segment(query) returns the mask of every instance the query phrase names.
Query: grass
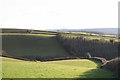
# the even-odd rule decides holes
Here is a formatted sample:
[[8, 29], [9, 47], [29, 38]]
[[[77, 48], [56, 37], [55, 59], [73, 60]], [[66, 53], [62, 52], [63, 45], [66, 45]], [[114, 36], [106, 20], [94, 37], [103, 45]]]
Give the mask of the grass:
[[3, 33], [2, 36], [2, 45], [3, 43], [2, 49], [6, 51], [7, 55], [9, 55], [19, 57], [33, 57], [31, 58], [36, 57], [60, 57], [69, 56], [69, 55], [60, 45], [55, 38], [56, 38], [56, 35], [42, 34], [34, 34], [18, 33]]
[[[2, 57], [2, 77], [5, 78], [113, 78], [113, 73], [109, 71], [102, 69], [99, 68], [101, 64], [101, 63], [97, 61], [93, 61], [85, 59], [66, 60], [56, 61], [41, 62], [39, 61], [35, 62], [29, 61], [25, 61], [9, 58]], [[11, 30], [6, 31], [7, 33], [0, 33], [1, 36], [2, 34], [2, 49], [6, 51], [7, 55], [18, 57], [37, 58], [59, 57], [63, 57], [70, 56], [60, 45], [57, 41], [56, 38], [56, 32], [53, 32], [41, 30], [34, 30], [33, 34], [26, 33], [26, 30], [23, 29], [22, 31], [20, 30], [17, 31], [20, 33], [9, 33]], [[109, 40], [114, 38], [110, 38], [106, 37], [107, 38], [96, 36], [87, 36], [83, 35], [83, 37], [93, 39], [105, 39]], [[78, 33], [81, 34], [85, 34], [89, 35], [90, 34], [84, 33]], [[13, 31], [14, 32], [16, 32], [15, 28]], [[71, 36], [74, 37], [79, 37], [77, 36]], [[72, 32], [73, 34], [75, 33], [73, 32]], [[22, 33], [23, 32], [25, 33]]]
[[101, 63], [97, 61], [93, 61], [85, 59], [68, 60], [57, 61], [41, 62], [38, 61], [36, 62], [25, 61], [19, 60], [8, 58], [3, 57], [2, 60], [2, 72], [3, 78], [113, 78], [112, 73], [103, 69], [100, 69], [99, 67]]

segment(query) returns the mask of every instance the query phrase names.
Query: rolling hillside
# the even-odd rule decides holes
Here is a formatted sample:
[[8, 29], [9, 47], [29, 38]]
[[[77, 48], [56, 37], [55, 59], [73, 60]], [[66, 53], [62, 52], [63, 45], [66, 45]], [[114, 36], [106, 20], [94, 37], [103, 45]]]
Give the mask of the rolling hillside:
[[103, 69], [100, 69], [99, 67], [101, 63], [96, 61], [93, 61], [85, 59], [68, 60], [57, 61], [43, 62], [34, 62], [18, 60], [9, 58], [4, 58], [3, 56], [2, 61], [3, 59], [2, 64], [2, 72], [3, 78], [113, 78], [113, 74], [110, 72]]
[[[114, 77], [112, 72], [105, 70], [100, 68], [101, 64], [100, 62], [94, 60], [84, 59], [79, 59], [65, 60], [55, 61], [41, 62], [38, 60], [43, 59], [48, 59], [64, 57], [67, 57], [74, 56], [67, 52], [66, 51], [64, 47], [62, 47], [62, 46], [58, 39], [57, 35], [57, 32], [51, 31], [38, 30], [20, 29], [3, 29], [2, 33], [0, 33], [0, 34], [2, 37], [2, 43], [3, 55], [30, 59], [34, 59], [36, 61], [26, 61], [10, 58], [2, 57], [2, 77], [5, 78], [112, 78]], [[81, 32], [80, 33], [72, 32], [73, 35], [76, 35], [74, 36], [67, 36], [70, 38], [75, 39], [75, 37], [82, 36], [86, 38], [93, 39], [99, 39], [103, 38], [107, 40], [104, 41], [108, 41], [112, 38], [109, 39], [109, 37], [103, 37], [95, 35], [96, 36], [87, 33]], [[116, 39], [115, 37], [115, 42], [119, 42]]]
[[[2, 35], [2, 44], [3, 50], [5, 54], [6, 55], [10, 56], [26, 58], [31, 59], [37, 60], [46, 59], [61, 57], [67, 57], [72, 56], [69, 51], [71, 51], [70, 50], [66, 52], [65, 48], [62, 48], [64, 47], [59, 44], [61, 44], [58, 40], [57, 42], [56, 36], [57, 32], [51, 31], [38, 30], [22, 29], [3, 29], [2, 32], [4, 32], [0, 35]], [[81, 32], [74, 32], [68, 33], [70, 32], [65, 32], [67, 36], [75, 39], [75, 38], [80, 37], [84, 37], [85, 39], [94, 40], [99, 40], [103, 41], [107, 43], [111, 41], [109, 40], [114, 40], [114, 42], [118, 42], [118, 39], [116, 38], [111, 38], [111, 36], [105, 36], [107, 37], [89, 33]], [[107, 54], [112, 53], [116, 54], [115, 56], [117, 56], [117, 52], [116, 48], [114, 49], [114, 48], [110, 47], [112, 49], [108, 50], [105, 54], [104, 48], [99, 51], [99, 53], [93, 52], [94, 50], [92, 52], [92, 54], [97, 54], [94, 56], [100, 57], [101, 51], [102, 50], [103, 50], [102, 54], [106, 55]], [[81, 50], [79, 53], [80, 54], [82, 54], [80, 53], [85, 54], [87, 50], [83, 51], [85, 52], [83, 53], [81, 47], [82, 48], [84, 46], [78, 46], [79, 50]], [[85, 49], [87, 49], [91, 48], [86, 46]], [[75, 48], [76, 47], [72, 45], [72, 47], [73, 47]], [[110, 51], [110, 50], [114, 50], [114, 51]], [[64, 36], [62, 37], [65, 37], [65, 33]], [[72, 44], [72, 41], [71, 43], [68, 44]], [[97, 47], [93, 48], [94, 49]], [[76, 53], [75, 51], [74, 54]], [[99, 49], [95, 49], [97, 50]], [[111, 56], [110, 54], [109, 56]], [[102, 57], [104, 57], [103, 55]]]
[[20, 57], [28, 58], [35, 59], [33, 58], [37, 59], [44, 58], [59, 57], [62, 57], [69, 56], [69, 55], [60, 45], [55, 38], [56, 38], [56, 35], [46, 34], [35, 34], [19, 33], [3, 33], [2, 36], [2, 46], [3, 44], [2, 49], [6, 52], [4, 53], [11, 56]]

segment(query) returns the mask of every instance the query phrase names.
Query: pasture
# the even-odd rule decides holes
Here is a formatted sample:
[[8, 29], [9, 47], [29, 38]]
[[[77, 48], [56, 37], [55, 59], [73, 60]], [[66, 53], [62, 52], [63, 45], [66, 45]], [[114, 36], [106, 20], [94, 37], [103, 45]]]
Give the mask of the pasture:
[[101, 63], [97, 61], [93, 61], [85, 59], [66, 60], [56, 61], [40, 62], [39, 61], [35, 62], [25, 61], [19, 60], [8, 58], [2, 57], [2, 77], [5, 78], [113, 78], [113, 73], [109, 72], [111, 71], [107, 71], [103, 69], [101, 69], [99, 68]]
[[[83, 59], [62, 60], [56, 61], [40, 62], [40, 61], [33, 62], [35, 61], [27, 61], [10, 58], [2, 57], [2, 77], [5, 78], [113, 78], [115, 77], [113, 73], [104, 69], [101, 69], [100, 67], [101, 63], [97, 61], [93, 60]], [[3, 33], [0, 33], [0, 34], [2, 37], [2, 50], [4, 51], [5, 55], [16, 57], [26, 58], [31, 59], [37, 60], [42, 59], [48, 59], [64, 57], [73, 57], [62, 45], [57, 39], [57, 35], [56, 37], [57, 32], [40, 30], [19, 29], [18, 29], [3, 29]], [[109, 42], [111, 39], [115, 41], [113, 42], [118, 42], [118, 39], [109, 37], [103, 37], [95, 34], [91, 34], [82, 32], [71, 32], [70, 34], [64, 35], [61, 37], [63, 38], [72, 40], [73, 38], [82, 37], [87, 40], [92, 40], [96, 39], [106, 41], [104, 42]], [[80, 48], [83, 48], [84, 50], [83, 45], [79, 47], [76, 49], [83, 50]], [[70, 45], [76, 48], [74, 44], [73, 46], [73, 42], [70, 42]], [[63, 33], [67, 33], [69, 32], [65, 32]], [[81, 56], [76, 56], [79, 57]]]
[[56, 35], [42, 34], [34, 34], [18, 33], [3, 33], [2, 36], [2, 42], [3, 46], [2, 47], [4, 51], [5, 51], [7, 55], [18, 57], [36, 58], [40, 58], [55, 57], [62, 57], [69, 56], [69, 55], [60, 45], [57, 41], [56, 39]]

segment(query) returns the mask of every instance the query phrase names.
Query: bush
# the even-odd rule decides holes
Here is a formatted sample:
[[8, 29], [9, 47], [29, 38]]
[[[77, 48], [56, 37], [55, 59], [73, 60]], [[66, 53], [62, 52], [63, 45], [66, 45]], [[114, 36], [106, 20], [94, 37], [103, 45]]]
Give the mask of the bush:
[[86, 53], [86, 58], [91, 58], [91, 56], [89, 52]]
[[103, 68], [111, 71], [118, 75], [118, 71], [119, 71], [118, 67], [120, 64], [120, 57], [116, 57], [118, 58], [113, 59], [108, 62], [107, 63], [107, 64], [103, 66]]
[[114, 41], [115, 40], [110, 40], [110, 43], [113, 43]]

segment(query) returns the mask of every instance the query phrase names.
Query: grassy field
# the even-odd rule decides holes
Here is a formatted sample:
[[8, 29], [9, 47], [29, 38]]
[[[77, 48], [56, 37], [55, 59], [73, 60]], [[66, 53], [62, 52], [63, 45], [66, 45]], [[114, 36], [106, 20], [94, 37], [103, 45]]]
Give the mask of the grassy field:
[[57, 61], [41, 62], [38, 61], [36, 62], [25, 61], [19, 60], [8, 58], [3, 57], [2, 60], [2, 77], [5, 78], [113, 78], [112, 73], [103, 69], [101, 69], [99, 68], [101, 63], [97, 61], [93, 61], [85, 59], [68, 60]]
[[[2, 42], [3, 46], [2, 47], [4, 51], [5, 51], [7, 55], [18, 57], [30, 58], [31, 59], [38, 59], [36, 60], [43, 58], [51, 58], [62, 57], [71, 56], [61, 47], [59, 42], [57, 42], [56, 38], [56, 34], [57, 32], [50, 31], [38, 30], [33, 30], [33, 32], [31, 33], [27, 33], [27, 29], [3, 29], [4, 33], [0, 34], [1, 36], [2, 34]], [[116, 42], [120, 41], [116, 38], [107, 37], [95, 36], [91, 36], [90, 33], [80, 32], [71, 32], [71, 34], [67, 34], [67, 36], [65, 37], [71, 38], [82, 37], [89, 40], [98, 39], [98, 40], [107, 41], [114, 40]], [[86, 34], [84, 35], [79, 35], [81, 34]], [[19, 33], [16, 33], [17, 32]]]
[[2, 41], [3, 47], [2, 45], [3, 50], [5, 50], [8, 56], [9, 55], [19, 57], [26, 57], [30, 58], [39, 57], [37, 58], [42, 57], [62, 57], [70, 55], [60, 46], [60, 45], [55, 38], [56, 36], [57, 35], [41, 34], [34, 34], [18, 33], [3, 33], [2, 36]]
[[[86, 59], [76, 59], [70, 60], [52, 61], [44, 62], [36, 61], [38, 62], [29, 61], [25, 61], [9, 58], [2, 57], [2, 77], [5, 78], [112, 78], [114, 77], [112, 72], [102, 69], [99, 68], [101, 64], [100, 62]], [[4, 33], [0, 33], [1, 36], [2, 34], [2, 48], [6, 53], [6, 55], [17, 57], [20, 57], [33, 59], [37, 59], [37, 60], [41, 58], [47, 59], [48, 58], [65, 57], [72, 56], [62, 48], [60, 44], [56, 39], [56, 34], [57, 32], [48, 31], [40, 30], [35, 30], [32, 32], [32, 29], [31, 31], [32, 33], [28, 32], [30, 30], [25, 29], [19, 30], [20, 29], [15, 29], [9, 30], [11, 29], [7, 29], [3, 31], [5, 32]], [[73, 33], [73, 36], [67, 36], [70, 37], [74, 37], [83, 36], [84, 38], [91, 39], [104, 39], [108, 41], [111, 39], [114, 39], [117, 43], [117, 39], [115, 38], [106, 37], [94, 36], [90, 36], [89, 34], [85, 35], [74, 35], [75, 34], [77, 33], [71, 32]], [[87, 34], [83, 32], [81, 32], [78, 34]]]

